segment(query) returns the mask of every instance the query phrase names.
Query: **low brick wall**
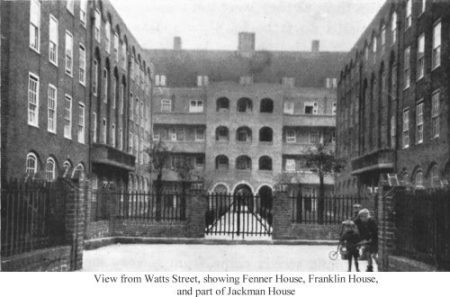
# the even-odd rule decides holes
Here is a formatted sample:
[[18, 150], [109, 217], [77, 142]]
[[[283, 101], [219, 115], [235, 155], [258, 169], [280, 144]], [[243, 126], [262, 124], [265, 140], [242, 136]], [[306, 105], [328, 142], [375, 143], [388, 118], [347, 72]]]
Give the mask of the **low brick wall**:
[[87, 223], [85, 238], [86, 239], [100, 238], [107, 237], [111, 236], [110, 227], [110, 221], [104, 220], [100, 221], [91, 222]]
[[36, 272], [43, 271], [69, 271], [71, 267], [71, 246], [60, 246], [51, 248], [37, 250], [30, 252], [6, 258], [3, 257], [1, 263], [2, 271], [23, 271], [21, 272], [32, 271]]
[[435, 266], [431, 265], [404, 257], [388, 255], [388, 271], [395, 272], [428, 272], [437, 271], [437, 268]]
[[341, 226], [339, 225], [329, 225], [309, 224], [291, 223], [285, 230], [277, 232], [276, 239], [294, 239], [317, 240], [339, 240], [339, 233]]
[[112, 225], [112, 236], [133, 236], [156, 237], [188, 237], [187, 235], [188, 231], [186, 222], [175, 222], [171, 223], [141, 220], [125, 219], [127, 220], [115, 220]]

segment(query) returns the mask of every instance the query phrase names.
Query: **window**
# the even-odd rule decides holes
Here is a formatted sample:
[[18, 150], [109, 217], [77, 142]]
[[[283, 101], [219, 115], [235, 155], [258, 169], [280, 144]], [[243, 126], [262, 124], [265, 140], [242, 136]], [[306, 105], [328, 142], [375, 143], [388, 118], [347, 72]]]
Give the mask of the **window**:
[[92, 114], [92, 131], [93, 129], [92, 133], [93, 141], [94, 143], [98, 141], [97, 132], [97, 114], [98, 113], [94, 112]]
[[285, 86], [290, 87], [294, 87], [295, 85], [295, 78], [291, 77], [283, 77], [282, 80], [282, 85]]
[[416, 143], [418, 144], [423, 143], [423, 102], [419, 103], [418, 103], [416, 107]]
[[48, 158], [46, 163], [45, 172], [46, 180], [50, 182], [55, 180], [56, 178], [56, 163], [54, 159], [50, 157], [51, 158]]
[[104, 91], [103, 98], [103, 102], [106, 103], [108, 102], [108, 92], [109, 88], [108, 84], [109, 80], [109, 73], [107, 69], [105, 68], [104, 67], [103, 73]]
[[111, 44], [111, 25], [109, 21], [110, 20], [108, 20], [105, 25], [105, 49], [108, 54], [110, 54]]
[[85, 143], [85, 108], [84, 104], [80, 103], [79, 102], [78, 119], [78, 129], [77, 134], [78, 142], [81, 143]]
[[284, 113], [287, 114], [294, 114], [294, 102], [290, 101], [286, 101], [285, 103], [284, 101]]
[[153, 136], [153, 140], [156, 141], [160, 141], [161, 138], [160, 131], [156, 130], [154, 130]]
[[406, 5], [405, 22], [405, 29], [408, 29], [412, 24], [412, 0], [406, 0]]
[[196, 127], [195, 130], [195, 141], [204, 141], [205, 137], [205, 131], [203, 127]]
[[[103, 144], [107, 144], [107, 129], [106, 118], [103, 118], [102, 121], [102, 134], [101, 132], [102, 142]], [[129, 141], [132, 142], [132, 139]]]
[[170, 128], [169, 131], [169, 140], [171, 141], [175, 141], [177, 140], [177, 136], [175, 128]]
[[111, 126], [111, 145], [112, 147], [116, 147], [116, 127], [114, 123]]
[[58, 22], [56, 18], [52, 15], [50, 13], [49, 30], [49, 61], [56, 65], [58, 65]]
[[403, 148], [408, 148], [410, 140], [409, 139], [409, 109], [405, 109], [403, 112]]
[[119, 114], [121, 115], [123, 114], [124, 106], [124, 97], [126, 88], [125, 84], [122, 83], [120, 86], [119, 95]]
[[434, 69], [440, 66], [441, 62], [441, 22], [439, 22], [434, 25], [433, 30], [433, 39], [432, 60], [432, 69]]
[[238, 142], [251, 142], [252, 140], [252, 133], [249, 127], [241, 127], [237, 129], [236, 136]]
[[394, 114], [391, 118], [390, 123], [390, 128], [391, 148], [395, 149], [396, 145], [396, 119]]
[[380, 34], [381, 43], [381, 51], [384, 51], [385, 50], [386, 38], [386, 27], [383, 23], [381, 30], [381, 36]]
[[229, 140], [229, 133], [227, 128], [223, 126], [219, 126], [221, 127], [217, 127], [216, 132], [216, 141], [228, 142]]
[[253, 77], [251, 76], [241, 76], [240, 79], [240, 84], [243, 85], [251, 85], [253, 82]]
[[407, 47], [404, 52], [404, 87], [405, 89], [409, 87], [410, 85], [410, 47]]
[[29, 35], [30, 33], [29, 39], [30, 37], [29, 43], [30, 47], [39, 53], [40, 49], [40, 30], [41, 8], [41, 2], [38, 0], [31, 0], [30, 3], [30, 30]]
[[98, 60], [96, 59], [94, 59], [93, 64], [93, 79], [92, 77], [93, 95], [96, 96], [97, 96], [98, 92], [98, 83], [99, 67]]
[[220, 97], [222, 98], [217, 99], [216, 104], [216, 111], [218, 112], [222, 112], [229, 111], [229, 99], [225, 97]]
[[171, 112], [172, 110], [172, 101], [169, 99], [162, 99], [161, 102], [161, 112]]
[[439, 176], [438, 167], [437, 165], [433, 165], [433, 166], [430, 171], [430, 177], [431, 187], [434, 188], [439, 187], [441, 185]]
[[204, 156], [196, 156], [195, 159], [195, 166], [200, 168], [204, 167], [204, 163], [205, 161]]
[[197, 75], [197, 86], [199, 87], [203, 86], [207, 86], [209, 84], [209, 80], [208, 76], [203, 75], [199, 75], [198, 77]]
[[127, 46], [125, 42], [125, 40], [122, 44], [122, 67], [125, 71], [127, 68]]
[[304, 104], [304, 113], [307, 114], [318, 114], [318, 103], [316, 102], [310, 103], [312, 102], [307, 102], [305, 103]]
[[72, 0], [67, 0], [66, 5], [67, 10], [73, 15], [74, 13], [74, 2], [76, 1]]
[[326, 88], [328, 89], [332, 88], [332, 82], [331, 78], [326, 78]]
[[394, 44], [396, 43], [398, 31], [397, 30], [397, 13], [395, 12], [393, 12], [391, 20], [391, 28], [392, 40], [392, 44]]
[[83, 85], [85, 85], [86, 79], [86, 51], [84, 45], [80, 44], [79, 49], [79, 82]]
[[64, 106], [64, 137], [70, 139], [72, 138], [71, 131], [72, 133], [72, 98], [68, 95], [66, 93], [65, 97]]
[[374, 34], [372, 41], [372, 52], [373, 62], [374, 64], [376, 60], [377, 48], [377, 38]]
[[391, 99], [394, 100], [396, 99], [397, 92], [396, 94], [397, 88], [397, 66], [392, 66], [391, 73], [391, 90], [390, 88], [391, 95]]
[[87, 8], [88, 0], [80, 0], [80, 23], [85, 27], [86, 27], [87, 19]]
[[426, 8], [426, 0], [421, 0], [421, 10], [420, 12], [421, 14], [425, 12]]
[[117, 32], [115, 32], [113, 41], [114, 53], [115, 62], [118, 63], [119, 61], [119, 37]]
[[418, 37], [417, 60], [417, 79], [419, 79], [423, 78], [424, 74], [425, 63], [424, 62], [425, 39], [425, 36], [423, 33]]
[[26, 157], [26, 173], [28, 177], [34, 177], [34, 176], [37, 172], [37, 156], [33, 153], [29, 153]]
[[332, 115], [336, 115], [337, 108], [337, 104], [338, 103], [334, 102], [332, 104]]
[[63, 166], [64, 171], [63, 176], [65, 178], [69, 176], [70, 175], [70, 171], [72, 167], [72, 165], [70, 161], [64, 161]]
[[296, 164], [295, 159], [286, 159], [285, 168], [286, 171], [289, 172], [295, 172], [296, 170]]
[[47, 102], [48, 108], [48, 132], [56, 133], [57, 112], [57, 90], [55, 86], [49, 84], [48, 89], [48, 104]]
[[238, 156], [236, 160], [236, 169], [241, 170], [251, 170], [251, 161], [250, 157], [246, 156]]
[[29, 75], [28, 88], [28, 124], [33, 126], [38, 127], [39, 104], [39, 78], [36, 76], [30, 73]]
[[85, 170], [84, 165], [80, 163], [74, 169], [72, 173], [72, 174], [71, 178], [75, 180], [84, 180], [85, 176]]
[[310, 131], [310, 143], [312, 144], [316, 144], [321, 143], [321, 141], [320, 132], [316, 130], [312, 130], [314, 131]]
[[166, 77], [167, 76], [163, 75], [157, 74], [159, 75], [155, 75], [155, 85], [158, 86], [166, 86]]
[[118, 146], [119, 150], [123, 150], [123, 129], [121, 128], [119, 128], [118, 142]]
[[100, 42], [100, 36], [101, 18], [101, 14], [99, 10], [97, 9], [95, 12], [95, 24], [94, 33], [94, 37], [97, 42]]
[[286, 132], [286, 142], [289, 143], [296, 143], [296, 133], [294, 129], [287, 129]]
[[262, 142], [272, 142], [273, 140], [273, 132], [271, 128], [267, 127], [264, 127], [260, 129], [259, 134], [259, 141]]
[[414, 186], [417, 188], [424, 188], [423, 183], [423, 174], [422, 170], [418, 170], [415, 175], [414, 180]]
[[215, 161], [216, 165], [216, 169], [219, 170], [228, 170], [229, 166], [229, 162], [228, 158], [224, 155], [220, 155], [218, 156], [217, 156]]
[[189, 112], [194, 113], [199, 113], [203, 112], [203, 101], [201, 100], [191, 100], [190, 103], [189, 108]]
[[273, 101], [271, 99], [267, 98], [263, 99], [262, 98], [260, 105], [260, 112], [263, 113], [273, 113]]
[[365, 61], [368, 61], [369, 53], [369, 49], [367, 44], [364, 49], [364, 53]]
[[273, 171], [272, 170], [272, 160], [271, 158], [267, 156], [264, 156], [259, 159], [259, 170]]
[[72, 34], [68, 31], [66, 31], [65, 38], [65, 72], [70, 76], [72, 76], [73, 72], [73, 38]]
[[432, 137], [434, 138], [438, 138], [440, 133], [440, 91], [435, 91], [432, 96], [432, 108], [431, 112], [432, 130]]
[[251, 112], [252, 110], [252, 101], [248, 98], [240, 98], [237, 103], [237, 111], [241, 113]]
[[176, 140], [179, 141], [184, 141], [185, 137], [185, 132], [183, 127], [180, 127], [176, 129]]
[[114, 76], [112, 80], [112, 108], [115, 109], [116, 109], [116, 94], [117, 82], [117, 78]]

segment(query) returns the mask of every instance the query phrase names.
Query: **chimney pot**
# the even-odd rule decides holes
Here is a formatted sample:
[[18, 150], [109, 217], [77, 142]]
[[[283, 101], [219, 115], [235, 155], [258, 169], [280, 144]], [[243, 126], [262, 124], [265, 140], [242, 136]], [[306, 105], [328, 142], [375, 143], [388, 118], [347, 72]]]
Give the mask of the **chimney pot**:
[[176, 50], [182, 50], [182, 41], [181, 37], [177, 36], [173, 38], [175, 39], [174, 40], [173, 49]]

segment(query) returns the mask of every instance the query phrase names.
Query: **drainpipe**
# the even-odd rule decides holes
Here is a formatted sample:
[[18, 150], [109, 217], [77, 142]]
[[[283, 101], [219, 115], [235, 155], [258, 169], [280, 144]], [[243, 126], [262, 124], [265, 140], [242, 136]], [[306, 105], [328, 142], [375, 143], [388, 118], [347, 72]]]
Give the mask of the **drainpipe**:
[[[92, 171], [92, 115], [91, 117], [92, 111], [92, 106], [93, 98], [92, 89], [93, 67], [94, 45], [94, 40], [93, 36], [92, 25], [95, 21], [94, 14], [95, 4], [90, 7], [89, 12], [89, 21], [86, 25], [87, 30], [90, 41], [89, 66], [89, 79], [87, 83], [88, 93], [88, 118], [88, 169], [89, 177], [91, 177]], [[98, 114], [97, 119], [98, 121]]]

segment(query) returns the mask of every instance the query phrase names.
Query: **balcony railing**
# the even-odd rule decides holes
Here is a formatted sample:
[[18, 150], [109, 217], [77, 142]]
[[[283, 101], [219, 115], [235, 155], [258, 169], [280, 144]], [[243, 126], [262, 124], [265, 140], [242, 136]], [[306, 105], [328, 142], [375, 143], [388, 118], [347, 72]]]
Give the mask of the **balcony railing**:
[[92, 162], [95, 163], [113, 166], [121, 168], [126, 170], [131, 171], [135, 169], [135, 156], [129, 154], [104, 144], [94, 144], [92, 151]]
[[205, 125], [206, 123], [206, 117], [205, 113], [190, 113], [186, 112], [184, 113], [157, 113], [153, 115], [153, 123], [156, 124], [188, 124], [192, 125], [194, 124]]
[[390, 149], [383, 149], [373, 152], [369, 153], [360, 157], [356, 158], [351, 161], [352, 170], [352, 174], [358, 174], [369, 171], [376, 170], [388, 170], [394, 168], [394, 150]]
[[336, 119], [335, 115], [314, 115], [296, 114], [290, 115], [292, 114], [283, 114], [283, 126], [299, 126], [322, 127], [336, 127]]

